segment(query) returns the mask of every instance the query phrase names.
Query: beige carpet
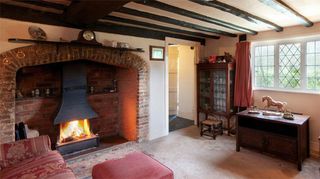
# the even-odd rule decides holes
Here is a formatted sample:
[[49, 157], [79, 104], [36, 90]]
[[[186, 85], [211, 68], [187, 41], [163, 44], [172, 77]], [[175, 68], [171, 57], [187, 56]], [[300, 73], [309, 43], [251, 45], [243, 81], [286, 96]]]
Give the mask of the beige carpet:
[[314, 159], [307, 159], [303, 164], [303, 169], [300, 173], [296, 168], [295, 164], [276, 159], [253, 151], [247, 150], [242, 148], [240, 152], [235, 152], [235, 138], [228, 136], [218, 136], [216, 140], [207, 139], [199, 136], [199, 128], [192, 126], [187, 128], [175, 131], [164, 137], [145, 143], [138, 143], [130, 142], [119, 146], [106, 149], [72, 159], [67, 161], [69, 166], [75, 173], [78, 178], [90, 178], [91, 174], [92, 166], [105, 160], [120, 158], [126, 154], [133, 151], [142, 151], [158, 160], [173, 170], [176, 179], [192, 179], [241, 178], [255, 178], [259, 179], [270, 178], [274, 179], [291, 178], [312, 178], [316, 179], [320, 178], [319, 168], [320, 162]]

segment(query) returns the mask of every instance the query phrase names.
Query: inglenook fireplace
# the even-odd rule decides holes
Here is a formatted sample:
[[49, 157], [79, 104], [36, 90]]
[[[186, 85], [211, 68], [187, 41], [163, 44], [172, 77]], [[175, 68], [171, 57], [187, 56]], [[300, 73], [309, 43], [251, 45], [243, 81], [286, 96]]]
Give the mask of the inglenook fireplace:
[[[149, 117], [148, 111], [149, 99], [148, 82], [149, 78], [148, 65], [142, 58], [131, 52], [118, 49], [114, 49], [75, 44], [59, 43], [54, 44], [41, 44], [17, 48], [0, 54], [0, 82], [1, 86], [0, 91], [0, 143], [4, 143], [14, 141], [14, 123], [24, 122], [28, 124], [29, 128], [38, 130], [41, 135], [49, 135], [52, 141], [57, 144], [57, 148], [65, 148], [67, 153], [71, 151], [65, 146], [75, 146], [78, 150], [81, 143], [91, 141], [85, 145], [97, 145], [100, 137], [109, 135], [118, 134], [130, 141], [142, 141], [148, 139]], [[50, 87], [57, 95], [48, 97], [47, 96], [29, 97], [29, 93], [20, 89], [16, 80], [18, 69], [38, 67], [40, 65], [53, 65], [60, 64], [60, 62], [64, 62], [61, 70], [63, 75], [59, 76], [59, 72], [53, 72], [51, 76], [38, 74], [34, 75], [38, 78], [43, 79], [44, 83], [35, 83], [39, 88], [46, 87], [47, 81], [54, 81]], [[70, 65], [70, 70], [78, 71], [82, 68], [81, 64], [85, 58], [87, 62], [94, 63], [98, 63], [88, 73], [84, 78], [89, 83], [81, 83], [71, 86], [69, 82], [65, 83], [64, 66], [65, 64]], [[118, 92], [114, 93], [105, 93], [100, 82], [98, 82], [96, 73], [103, 73], [109, 70], [99, 69], [100, 64], [112, 66], [102, 68], [110, 68], [114, 67], [115, 71], [111, 72], [118, 83]], [[94, 94], [88, 94], [88, 86], [96, 86]], [[16, 99], [17, 90], [21, 90], [23, 94], [23, 99]], [[74, 99], [72, 104], [67, 102], [70, 98]], [[21, 75], [27, 78], [28, 75]], [[70, 104], [75, 106], [70, 108]], [[49, 71], [53, 69], [51, 66]], [[69, 97], [64, 95], [69, 94]]]

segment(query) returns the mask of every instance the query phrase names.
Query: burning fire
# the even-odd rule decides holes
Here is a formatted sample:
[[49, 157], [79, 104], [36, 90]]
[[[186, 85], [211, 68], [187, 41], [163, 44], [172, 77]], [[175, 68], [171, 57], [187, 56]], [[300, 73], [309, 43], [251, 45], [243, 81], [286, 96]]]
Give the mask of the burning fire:
[[91, 136], [92, 134], [90, 130], [90, 128], [89, 121], [86, 119], [82, 120], [76, 120], [60, 124], [60, 136], [59, 143], [63, 143], [76, 140], [87, 138]]

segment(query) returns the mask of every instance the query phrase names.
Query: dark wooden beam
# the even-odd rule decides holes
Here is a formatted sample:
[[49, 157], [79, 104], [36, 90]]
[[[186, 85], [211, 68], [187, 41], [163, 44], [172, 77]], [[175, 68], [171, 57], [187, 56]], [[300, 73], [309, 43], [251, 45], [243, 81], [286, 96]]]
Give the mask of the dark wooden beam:
[[191, 11], [174, 6], [168, 4], [153, 0], [137, 0], [136, 3], [146, 5], [155, 8], [174, 13], [188, 17], [206, 22], [216, 25], [231, 29], [237, 31], [245, 33], [250, 34], [256, 35], [257, 33], [256, 31], [243, 27], [227, 22], [217, 19], [207, 16]]
[[[23, 21], [38, 23], [52, 25], [75, 28], [83, 29], [83, 27], [68, 23], [64, 21], [63, 17], [53, 13], [42, 12], [33, 10], [23, 7], [19, 7], [11, 5], [0, 3], [0, 18], [6, 18]], [[164, 32], [153, 30], [146, 29], [114, 24], [115, 23], [103, 23], [97, 22], [95, 26], [91, 27], [91, 29], [96, 31], [112, 33], [126, 35], [139, 37], [146, 38], [165, 40], [165, 37], [170, 37], [188, 40], [200, 42], [203, 46], [205, 43], [205, 39], [203, 38], [194, 37], [178, 34]], [[23, 14], [20, 13], [23, 12]]]
[[221, 35], [232, 37], [237, 37], [237, 35], [235, 34], [219, 30], [198, 25], [183, 21], [178, 20], [171, 18], [150, 13], [136, 10], [128, 8], [123, 7], [120, 9], [116, 11], [119, 12], [136, 16], [140, 17], [147, 18], [154, 20], [172, 24], [185, 27], [190, 28], [201, 31], [206, 32], [215, 33]]
[[290, 15], [295, 17], [301, 24], [307, 27], [309, 27], [313, 26], [313, 22], [312, 22], [308, 19], [295, 10], [287, 4], [281, 0], [258, 0], [261, 2], [282, 13], [290, 16]]
[[107, 22], [98, 22], [98, 23], [93, 29], [93, 30], [106, 32], [118, 34], [134, 36], [138, 37], [149, 38], [154, 39], [165, 40], [165, 37], [169, 37], [187, 40], [199, 42], [202, 44], [200, 45], [205, 45], [205, 39], [203, 38], [194, 37], [178, 34], [170, 33], [161, 31], [153, 30], [142, 28], [129, 26], [121, 25], [115, 23]]
[[24, 7], [20, 7], [12, 5], [0, 3], [0, 17], [5, 18], [13, 19], [23, 21], [33, 22], [37, 23], [54, 25], [61, 26], [76, 28], [84, 28], [82, 27], [73, 25], [66, 22], [64, 20], [61, 15], [53, 13], [48, 12], [44, 12], [36, 10], [34, 10]]
[[113, 16], [107, 16], [102, 19], [103, 20], [107, 20], [129, 24], [136, 25], [148, 28], [159, 29], [157, 30], [162, 30], [175, 33], [179, 33], [187, 35], [195, 36], [205, 38], [219, 39], [220, 37], [218, 36], [210, 35], [202, 33], [189, 31], [163, 26], [158, 25], [135, 20], [127, 19], [122, 18]]
[[220, 10], [234, 15], [242, 18], [250, 22], [257, 24], [265, 24], [265, 25], [274, 29], [278, 32], [283, 31], [283, 27], [280, 26], [272, 22], [254, 15], [252, 14], [230, 5], [224, 3], [216, 0], [207, 1], [205, 0], [188, 0], [196, 3], [206, 6], [215, 8]]
[[33, 5], [40, 6], [48, 8], [53, 8], [59, 10], [64, 10], [69, 6], [67, 6], [60, 4], [52, 3], [47, 1], [35, 0], [15, 0], [13, 1], [21, 2]]
[[65, 12], [64, 15], [66, 21], [70, 23], [72, 23], [76, 25], [86, 26], [91, 27], [89, 26], [95, 23], [96, 23], [98, 19], [102, 18], [113, 11], [114, 11], [120, 8], [127, 3], [131, 1], [132, 0], [98, 0], [93, 1], [83, 0], [76, 0], [78, 1], [73, 1]]

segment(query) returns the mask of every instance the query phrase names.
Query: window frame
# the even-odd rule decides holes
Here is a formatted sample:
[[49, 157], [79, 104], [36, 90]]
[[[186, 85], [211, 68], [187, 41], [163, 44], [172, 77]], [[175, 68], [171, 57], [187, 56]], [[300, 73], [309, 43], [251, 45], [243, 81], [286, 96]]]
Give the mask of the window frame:
[[[307, 89], [307, 68], [306, 64], [307, 52], [307, 42], [316, 41], [320, 41], [320, 36], [313, 36], [315, 37], [301, 38], [290, 39], [278, 40], [268, 41], [252, 42], [251, 49], [251, 66], [252, 80], [252, 84], [253, 90], [261, 90], [278, 91], [287, 92], [302, 93], [306, 93], [319, 94], [320, 90], [314, 89]], [[288, 88], [290, 87], [283, 88], [279, 87], [279, 76], [280, 60], [279, 55], [280, 51], [279, 46], [282, 45], [290, 44], [294, 44], [295, 43], [300, 43], [301, 49], [301, 54], [300, 58], [301, 62], [300, 67], [300, 88]], [[259, 87], [255, 86], [256, 82], [255, 65], [255, 48], [257, 47], [264, 46], [268, 46], [270, 45], [274, 45], [274, 86], [272, 87]]]

